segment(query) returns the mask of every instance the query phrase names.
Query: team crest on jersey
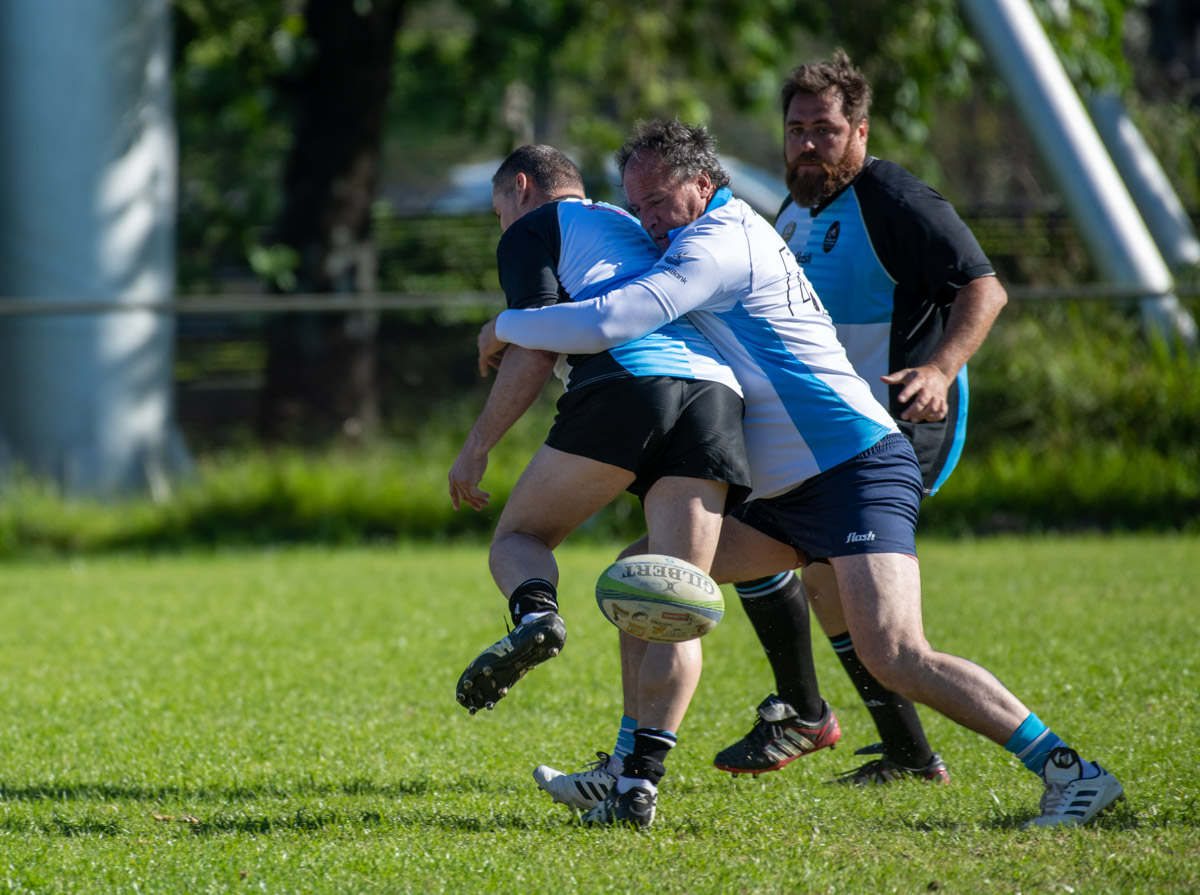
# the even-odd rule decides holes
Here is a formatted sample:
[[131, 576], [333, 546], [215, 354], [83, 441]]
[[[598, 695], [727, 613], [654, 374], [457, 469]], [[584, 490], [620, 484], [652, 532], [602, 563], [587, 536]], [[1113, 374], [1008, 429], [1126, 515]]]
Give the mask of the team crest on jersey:
[[795, 221], [791, 221], [786, 224], [784, 229], [781, 234], [784, 241], [789, 243], [795, 232], [796, 226]]
[[823, 249], [825, 253], [829, 253], [835, 246], [840, 234], [840, 221], [834, 221], [826, 232], [823, 243]]

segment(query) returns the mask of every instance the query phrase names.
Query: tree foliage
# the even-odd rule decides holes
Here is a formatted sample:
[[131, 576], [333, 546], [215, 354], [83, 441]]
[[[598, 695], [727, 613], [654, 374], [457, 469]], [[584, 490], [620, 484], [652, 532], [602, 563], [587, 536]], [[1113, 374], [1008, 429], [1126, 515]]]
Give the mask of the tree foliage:
[[[710, 122], [722, 112], [746, 122], [744, 130], [779, 136], [778, 86], [791, 66], [842, 45], [871, 78], [875, 94], [873, 141], [877, 150], [928, 145], [934, 111], [967, 97], [1004, 93], [964, 23], [957, 0], [840, 0], [724, 0], [664, 0], [658, 3], [576, 0], [411, 0], [398, 32], [386, 131], [401, 153], [390, 156], [391, 165], [443, 166], [457, 154], [496, 155], [529, 138], [590, 150], [593, 165], [619, 143], [635, 118], [678, 115], [686, 120]], [[314, 55], [303, 0], [175, 0], [177, 28], [177, 90], [183, 152], [182, 237], [197, 250], [184, 274], [192, 277], [231, 255], [252, 260], [259, 272], [278, 279], [296, 259], [267, 250], [264, 229], [280, 209], [283, 160], [293, 138], [283, 99]], [[1131, 75], [1122, 50], [1123, 19], [1135, 0], [1034, 0], [1034, 7], [1075, 82], [1082, 87], [1127, 85]], [[357, 0], [351, 7], [367, 13], [383, 0]]]

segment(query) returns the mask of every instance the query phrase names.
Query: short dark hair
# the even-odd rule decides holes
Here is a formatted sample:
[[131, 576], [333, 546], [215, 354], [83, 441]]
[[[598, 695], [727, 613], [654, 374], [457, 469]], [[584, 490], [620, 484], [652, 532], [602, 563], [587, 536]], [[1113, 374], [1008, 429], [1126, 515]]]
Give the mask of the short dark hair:
[[502, 163], [491, 178], [493, 187], [511, 191], [513, 181], [518, 174], [525, 174], [537, 188], [552, 196], [565, 192], [576, 191], [583, 193], [583, 180], [579, 169], [564, 153], [550, 146], [542, 144], [529, 144], [514, 150]]
[[718, 189], [730, 184], [730, 177], [721, 165], [716, 150], [716, 140], [704, 126], [693, 126], [682, 123], [677, 118], [670, 122], [661, 120], [641, 121], [637, 123], [633, 133], [615, 154], [616, 161], [620, 175], [623, 179], [626, 166], [633, 159], [647, 156], [656, 157], [668, 167], [675, 181], [688, 180], [705, 171]]
[[821, 95], [831, 90], [838, 90], [842, 100], [842, 113], [852, 126], [856, 126], [868, 118], [871, 99], [871, 89], [864, 75], [852, 63], [843, 49], [837, 48], [828, 62], [808, 63], [796, 67], [785, 81], [782, 88], [782, 109], [785, 119], [792, 98], [798, 94]]

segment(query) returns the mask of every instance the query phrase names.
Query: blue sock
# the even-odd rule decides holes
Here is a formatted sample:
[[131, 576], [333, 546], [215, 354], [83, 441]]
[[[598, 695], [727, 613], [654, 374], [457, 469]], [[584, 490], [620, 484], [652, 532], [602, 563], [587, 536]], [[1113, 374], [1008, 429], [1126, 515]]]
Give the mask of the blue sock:
[[1030, 771], [1041, 776], [1049, 753], [1055, 748], [1067, 745], [1031, 712], [1004, 746], [1007, 750], [1018, 757]]
[[613, 752], [613, 756], [623, 761], [632, 753], [634, 746], [634, 733], [638, 726], [636, 719], [623, 714], [619, 732]]

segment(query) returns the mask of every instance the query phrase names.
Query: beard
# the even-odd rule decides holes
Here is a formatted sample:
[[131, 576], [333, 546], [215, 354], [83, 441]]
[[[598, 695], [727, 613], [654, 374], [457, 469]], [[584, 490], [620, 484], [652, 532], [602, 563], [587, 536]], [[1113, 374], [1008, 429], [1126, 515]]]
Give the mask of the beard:
[[[814, 154], [800, 155], [787, 164], [786, 182], [794, 202], [801, 207], [813, 208], [828, 200], [853, 180], [862, 169], [864, 160], [854, 153], [849, 145], [840, 158], [831, 163], [826, 163]], [[801, 167], [815, 163], [819, 167]]]

